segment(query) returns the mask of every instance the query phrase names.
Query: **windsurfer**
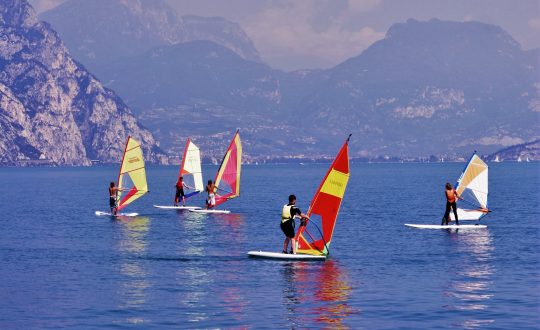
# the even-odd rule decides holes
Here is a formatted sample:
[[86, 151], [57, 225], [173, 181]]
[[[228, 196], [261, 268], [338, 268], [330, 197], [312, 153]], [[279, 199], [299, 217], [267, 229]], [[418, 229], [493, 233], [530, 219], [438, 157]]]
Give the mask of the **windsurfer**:
[[450, 212], [452, 208], [455, 217], [456, 225], [459, 225], [458, 218], [457, 209], [457, 205], [456, 203], [457, 199], [464, 200], [458, 194], [456, 190], [453, 188], [451, 184], [447, 182], [445, 186], [445, 196], [447, 201], [446, 204], [446, 208], [444, 216], [441, 225], [448, 225], [450, 220]]
[[182, 202], [182, 206], [185, 206], [185, 199], [184, 186], [186, 186], [184, 182], [183, 181], [183, 176], [180, 176], [175, 186], [176, 187], [176, 191], [174, 203], [174, 206], [178, 206], [178, 203], [181, 196]]
[[290, 195], [288, 199], [289, 199], [289, 203], [283, 206], [282, 213], [282, 217], [280, 226], [282, 230], [286, 237], [284, 241], [283, 249], [283, 253], [287, 253], [289, 242], [292, 241], [292, 253], [296, 255], [296, 243], [294, 227], [294, 218], [298, 216], [301, 218], [301, 225], [303, 225], [308, 218], [305, 214], [303, 214], [299, 208], [295, 206], [296, 200], [296, 195]]
[[116, 187], [114, 182], [110, 182], [110, 185], [108, 189], [109, 191], [109, 201], [111, 212], [111, 214], [116, 215], [117, 211], [117, 199], [116, 201], [117, 192], [120, 190]]
[[208, 180], [205, 190], [208, 194], [206, 201], [206, 209], [210, 209], [214, 207], [216, 203], [215, 196], [216, 191], [217, 189], [215, 185], [213, 184], [212, 180]]

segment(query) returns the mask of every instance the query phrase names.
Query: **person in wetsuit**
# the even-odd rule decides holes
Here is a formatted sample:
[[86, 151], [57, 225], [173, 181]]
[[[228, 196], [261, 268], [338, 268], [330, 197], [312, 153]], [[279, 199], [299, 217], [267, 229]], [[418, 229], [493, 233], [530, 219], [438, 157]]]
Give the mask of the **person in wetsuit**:
[[444, 216], [442, 220], [441, 225], [448, 225], [450, 221], [450, 212], [452, 208], [455, 217], [456, 225], [459, 225], [458, 218], [457, 209], [457, 205], [456, 203], [457, 199], [462, 199], [458, 194], [456, 190], [454, 189], [450, 183], [446, 183], [445, 188], [445, 196], [447, 201], [446, 204], [446, 208]]
[[111, 212], [111, 214], [116, 215], [117, 211], [117, 199], [116, 201], [117, 192], [120, 190], [116, 187], [114, 182], [110, 182], [110, 185], [108, 189], [109, 193], [109, 201]]
[[208, 182], [205, 188], [205, 192], [206, 191], [208, 195], [206, 201], [206, 209], [210, 209], [214, 207], [216, 202], [215, 197], [215, 195], [217, 188], [213, 183], [212, 180], [208, 180]]
[[286, 237], [284, 241], [283, 249], [283, 253], [287, 254], [288, 245], [291, 240], [292, 242], [292, 253], [296, 255], [296, 244], [294, 224], [294, 219], [296, 216], [300, 217], [303, 225], [308, 218], [305, 214], [303, 214], [299, 208], [295, 206], [296, 200], [296, 195], [290, 195], [288, 199], [289, 199], [289, 203], [283, 206], [282, 213], [282, 217], [280, 225], [281, 229]]
[[175, 184], [176, 190], [175, 198], [174, 202], [174, 206], [178, 206], [178, 203], [181, 196], [182, 202], [182, 206], [185, 206], [185, 200], [184, 186], [186, 186], [183, 181], [183, 177], [181, 175], [178, 179], [177, 183]]

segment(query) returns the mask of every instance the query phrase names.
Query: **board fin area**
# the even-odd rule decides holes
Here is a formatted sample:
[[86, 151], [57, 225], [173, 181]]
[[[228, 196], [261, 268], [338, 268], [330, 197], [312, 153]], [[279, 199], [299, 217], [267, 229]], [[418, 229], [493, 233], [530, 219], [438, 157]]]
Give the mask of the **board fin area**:
[[199, 209], [189, 209], [190, 212], [205, 214], [228, 214], [232, 212], [229, 210], [208, 209], [197, 208]]
[[183, 211], [190, 210], [201, 209], [200, 207], [196, 206], [179, 206], [161, 205], [153, 205], [154, 207], [159, 209], [174, 210], [185, 210]]
[[270, 259], [288, 261], [323, 261], [327, 258], [325, 255], [321, 255], [301, 254], [300, 253], [296, 254], [288, 254], [276, 252], [254, 251], [250, 251], [247, 253], [249, 257], [253, 258]]
[[138, 213], [133, 213], [135, 212], [129, 213], [121, 213], [113, 214], [109, 212], [99, 211], [95, 211], [95, 215], [97, 216], [101, 216], [120, 217], [135, 217], [139, 215]]
[[437, 225], [417, 224], [405, 224], [405, 227], [406, 226], [419, 229], [484, 229], [488, 227], [485, 225], [478, 224], [468, 225], [454, 225], [456, 224], [448, 225]]

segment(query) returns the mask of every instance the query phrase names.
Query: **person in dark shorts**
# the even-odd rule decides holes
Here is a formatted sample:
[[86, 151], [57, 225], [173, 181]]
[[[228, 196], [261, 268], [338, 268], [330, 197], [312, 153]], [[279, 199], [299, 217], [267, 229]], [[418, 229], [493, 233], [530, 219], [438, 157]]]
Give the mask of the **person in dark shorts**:
[[181, 197], [182, 200], [182, 206], [185, 206], [185, 200], [184, 195], [185, 197], [184, 189], [183, 189], [185, 185], [183, 181], [183, 177], [181, 175], [178, 179], [177, 183], [175, 184], [176, 190], [175, 198], [174, 202], [174, 206], [178, 206], [178, 203]]
[[309, 218], [304, 214], [303, 214], [299, 208], [295, 206], [296, 200], [296, 195], [289, 195], [289, 203], [283, 206], [282, 213], [282, 218], [280, 226], [282, 230], [286, 237], [284, 242], [283, 249], [283, 253], [287, 253], [288, 246], [290, 241], [292, 241], [292, 253], [296, 255], [296, 244], [294, 224], [294, 217], [300, 217], [303, 222]]
[[453, 209], [454, 217], [455, 217], [456, 225], [459, 225], [458, 219], [456, 199], [464, 199], [460, 197], [457, 192], [452, 186], [450, 183], [446, 183], [445, 188], [445, 196], [447, 201], [446, 204], [446, 208], [444, 216], [441, 225], [448, 225], [450, 220], [450, 213], [451, 209]]
[[109, 191], [109, 202], [110, 206], [111, 214], [116, 215], [117, 209], [117, 199], [116, 201], [117, 192], [120, 190], [116, 187], [114, 182], [110, 182], [110, 185], [108, 189]]

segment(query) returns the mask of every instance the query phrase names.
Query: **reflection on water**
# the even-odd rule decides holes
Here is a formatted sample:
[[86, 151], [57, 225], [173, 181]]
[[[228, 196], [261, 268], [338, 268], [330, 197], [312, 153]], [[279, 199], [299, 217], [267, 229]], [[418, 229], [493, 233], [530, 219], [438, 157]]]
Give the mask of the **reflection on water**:
[[[231, 320], [240, 321], [246, 318], [244, 313], [247, 303], [242, 293], [245, 289], [244, 283], [238, 274], [243, 274], [244, 260], [223, 260], [222, 257], [230, 258], [236, 251], [231, 252], [230, 243], [240, 244], [246, 240], [243, 216], [238, 214], [202, 214], [190, 212], [185, 212], [178, 215], [178, 220], [184, 234], [181, 240], [180, 249], [176, 252], [180, 255], [186, 255], [190, 258], [199, 257], [196, 262], [191, 262], [178, 269], [176, 273], [177, 286], [182, 288], [179, 297], [181, 309], [191, 311], [185, 315], [188, 322], [198, 322], [211, 321], [211, 316], [215, 311], [214, 306], [227, 312]], [[217, 271], [216, 266], [208, 266], [217, 262], [223, 262], [227, 264], [226, 271]]]
[[[142, 306], [146, 302], [147, 292], [150, 288], [150, 283], [147, 278], [148, 276], [147, 272], [142, 264], [142, 259], [136, 257], [145, 253], [147, 246], [147, 242], [146, 238], [149, 228], [149, 217], [128, 217], [124, 218], [120, 217], [116, 221], [122, 226], [121, 235], [118, 244], [118, 250], [123, 254], [120, 265], [120, 273], [124, 278], [120, 283], [118, 294], [121, 299], [121, 303], [118, 307], [123, 310], [132, 310]], [[123, 320], [126, 323], [143, 323], [147, 321], [140, 317], [130, 317]]]
[[[450, 309], [464, 311], [473, 311], [479, 316], [482, 315], [478, 312], [489, 309], [488, 301], [494, 297], [491, 293], [492, 277], [494, 270], [492, 263], [493, 259], [492, 254], [493, 248], [491, 236], [489, 230], [478, 230], [480, 231], [457, 233], [449, 233], [450, 237], [455, 244], [455, 252], [460, 256], [458, 259], [459, 264], [455, 267], [455, 273], [451, 275], [451, 281], [448, 290], [445, 291], [445, 296], [452, 298], [452, 303], [447, 307]], [[472, 329], [484, 326], [488, 326], [494, 321], [490, 319], [480, 319], [476, 318], [463, 321], [460, 326], [467, 329]]]
[[284, 278], [283, 295], [284, 304], [287, 310], [286, 317], [292, 327], [301, 327], [314, 322], [324, 327], [339, 328], [348, 328], [342, 322], [355, 311], [348, 302], [352, 289], [349, 283], [347, 274], [334, 260], [328, 260], [322, 263], [296, 262], [284, 263], [282, 273]]

